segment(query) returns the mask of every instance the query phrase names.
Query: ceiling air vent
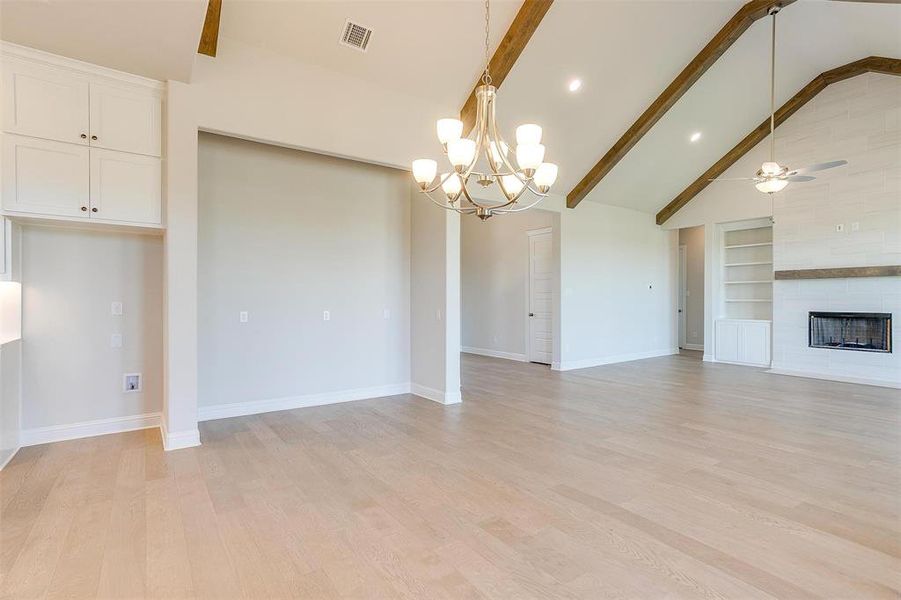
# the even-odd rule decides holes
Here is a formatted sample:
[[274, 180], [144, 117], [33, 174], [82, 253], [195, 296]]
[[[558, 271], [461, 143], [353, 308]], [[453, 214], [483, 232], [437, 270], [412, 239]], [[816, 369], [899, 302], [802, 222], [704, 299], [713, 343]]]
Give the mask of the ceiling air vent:
[[339, 41], [340, 44], [364, 52], [366, 51], [369, 43], [372, 30], [348, 19], [345, 23], [342, 36]]

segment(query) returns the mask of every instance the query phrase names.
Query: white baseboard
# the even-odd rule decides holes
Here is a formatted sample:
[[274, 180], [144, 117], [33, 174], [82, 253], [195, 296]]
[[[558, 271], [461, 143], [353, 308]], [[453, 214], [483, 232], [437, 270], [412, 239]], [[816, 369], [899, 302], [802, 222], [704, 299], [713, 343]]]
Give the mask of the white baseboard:
[[713, 356], [714, 355], [706, 354], [706, 352], [703, 356], [702, 361], [705, 362], [716, 362]]
[[168, 432], [164, 423], [160, 423], [160, 430], [163, 446], [165, 451], [170, 451], [199, 446], [201, 443], [199, 429], [196, 429], [177, 432]]
[[773, 374], [798, 377], [865, 385], [901, 389], [901, 382], [897, 381], [884, 380], [837, 375], [826, 373], [807, 371], [799, 371], [773, 367], [766, 372]]
[[704, 349], [704, 345], [702, 344], [697, 344], [685, 343], [684, 345], [683, 343], [683, 348], [687, 350], [702, 351], [703, 353]]
[[302, 408], [410, 393], [412, 388], [409, 383], [397, 384], [339, 391], [243, 402], [199, 407], [198, 416], [199, 421], [204, 421]]
[[455, 393], [450, 392], [446, 392], [418, 384], [413, 383], [411, 386], [411, 393], [426, 399], [447, 405], [460, 403], [462, 400], [462, 395], [459, 391]]
[[15, 448], [4, 450], [0, 450], [0, 470], [1, 472], [13, 458], [20, 448]]
[[470, 347], [465, 346], [460, 348], [462, 352], [471, 354], [491, 357], [523, 362], [528, 362], [525, 354], [505, 352], [487, 349]]
[[160, 427], [160, 413], [149, 413], [148, 414], [80, 422], [71, 424], [25, 429], [20, 432], [20, 443], [22, 447], [116, 433]]
[[678, 354], [679, 348], [672, 348], [636, 353], [616, 355], [601, 358], [572, 361], [568, 361], [556, 362], [552, 364], [552, 370], [561, 371], [566, 371], [631, 361], [670, 355]]

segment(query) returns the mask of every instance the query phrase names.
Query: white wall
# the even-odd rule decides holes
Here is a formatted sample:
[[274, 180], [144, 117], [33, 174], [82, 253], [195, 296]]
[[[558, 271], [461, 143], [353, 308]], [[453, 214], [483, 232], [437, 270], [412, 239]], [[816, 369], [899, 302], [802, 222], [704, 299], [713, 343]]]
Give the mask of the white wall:
[[[238, 413], [240, 406], [222, 410], [220, 406], [280, 400], [299, 403], [347, 399], [365, 389], [365, 396], [390, 395], [410, 383], [410, 202], [408, 174], [391, 169], [202, 133], [199, 148], [199, 399], [201, 418]], [[248, 323], [239, 323], [239, 312], [248, 311]], [[325, 310], [330, 311], [330, 321], [322, 320]]]
[[685, 330], [686, 344], [699, 349], [703, 349], [704, 339], [704, 272], [705, 259], [704, 226], [698, 226], [679, 230], [679, 244], [686, 247], [686, 274], [685, 274], [687, 295], [685, 299]]
[[667, 354], [677, 352], [677, 325], [675, 308], [678, 234], [655, 226], [654, 215], [590, 202], [582, 202], [576, 210], [566, 210], [561, 215], [560, 251], [561, 255], [561, 363], [555, 366], [561, 369], [577, 368]]
[[412, 198], [411, 333], [411, 380], [413, 393], [442, 403], [451, 404], [461, 401], [460, 360], [461, 331], [460, 314], [460, 239], [461, 217], [456, 213], [438, 208], [415, 190], [411, 189]]
[[[153, 236], [26, 225], [22, 230], [23, 328], [22, 355], [22, 420], [23, 436], [30, 436], [29, 430], [96, 420], [138, 416], [161, 411], [162, 388], [162, 239]], [[122, 390], [124, 373], [140, 372], [144, 376], [143, 392], [125, 394]], [[112, 316], [110, 306], [113, 301], [123, 302], [123, 316]], [[111, 348], [111, 335], [122, 334], [122, 348]]]
[[461, 230], [462, 320], [462, 345], [465, 351], [490, 354], [517, 360], [526, 360], [527, 313], [528, 307], [529, 244], [527, 231], [554, 226], [559, 219], [555, 213], [537, 209], [520, 213], [497, 216], [485, 221], [474, 218], [463, 218]]
[[[771, 197], [757, 192], [752, 185], [724, 182], [711, 184], [664, 225], [669, 229], [706, 224], [706, 353], [711, 354], [716, 288], [711, 283], [719, 266], [714, 224], [773, 215], [774, 221], [774, 270], [901, 264], [901, 110], [901, 77], [871, 73], [830, 85], [776, 130], [776, 159], [792, 168], [835, 159], [848, 159], [848, 166], [815, 174], [817, 181], [789, 185], [785, 191]], [[820, 310], [877, 311], [901, 315], [896, 299], [901, 293], [901, 277], [863, 280], [778, 281], [774, 283], [773, 330], [773, 365], [776, 370], [836, 378], [897, 382], [901, 376], [901, 353], [879, 354], [807, 348], [807, 312]], [[765, 139], [723, 174], [723, 178], [751, 175], [768, 156], [769, 147]], [[894, 338], [901, 334], [901, 318], [895, 318]], [[835, 231], [838, 224], [845, 226], [842, 232]]]

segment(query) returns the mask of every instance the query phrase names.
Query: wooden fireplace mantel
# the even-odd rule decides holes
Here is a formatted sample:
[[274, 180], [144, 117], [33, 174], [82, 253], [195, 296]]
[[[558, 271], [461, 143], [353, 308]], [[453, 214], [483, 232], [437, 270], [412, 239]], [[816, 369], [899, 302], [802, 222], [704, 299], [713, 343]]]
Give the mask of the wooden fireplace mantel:
[[775, 271], [774, 278], [778, 280], [823, 279], [832, 278], [886, 277], [893, 276], [901, 276], [901, 265], [887, 265], [888, 266], [852, 267], [814, 269], [787, 270]]

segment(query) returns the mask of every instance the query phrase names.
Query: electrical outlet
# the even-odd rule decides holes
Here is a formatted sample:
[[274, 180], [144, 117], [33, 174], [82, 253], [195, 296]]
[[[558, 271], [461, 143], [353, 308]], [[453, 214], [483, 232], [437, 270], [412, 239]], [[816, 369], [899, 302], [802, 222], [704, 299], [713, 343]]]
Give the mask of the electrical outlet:
[[853, 222], [851, 225], [851, 230], [854, 231], [859, 231], [860, 227], [860, 226], [859, 222]]
[[141, 373], [127, 373], [123, 375], [123, 392], [127, 393], [142, 392], [142, 377]]
[[122, 348], [123, 344], [123, 339], [122, 334], [115, 333], [111, 335], [110, 344], [110, 348]]
[[330, 312], [329, 310], [325, 310], [324, 312], [323, 310], [323, 321], [330, 321]]
[[120, 301], [115, 301], [111, 303], [111, 316], [123, 316], [123, 303]]
[[240, 311], [239, 314], [239, 322], [243, 323], [247, 323], [249, 319], [249, 315], [247, 311]]
[[436, 320], [441, 321], [442, 319], [442, 313], [441, 309], [437, 309], [436, 312]]
[[390, 310], [386, 308], [383, 312], [383, 318], [386, 320], [390, 319]]

